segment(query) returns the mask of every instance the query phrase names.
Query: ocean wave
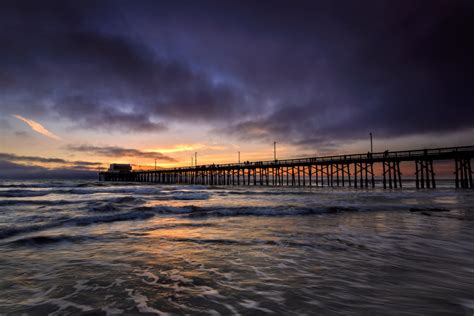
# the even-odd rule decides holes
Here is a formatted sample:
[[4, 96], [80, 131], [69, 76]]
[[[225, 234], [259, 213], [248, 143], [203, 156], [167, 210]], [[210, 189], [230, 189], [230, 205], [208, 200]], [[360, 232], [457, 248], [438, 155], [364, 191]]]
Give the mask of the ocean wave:
[[[187, 243], [202, 244], [228, 245], [249, 246], [276, 246], [281, 247], [304, 248], [318, 248], [325, 247], [326, 245], [319, 243], [313, 243], [303, 242], [288, 240], [278, 240], [252, 239], [244, 240], [217, 238], [173, 238], [168, 237], [164, 239], [168, 240], [167, 241]], [[346, 246], [356, 246], [352, 244]]]
[[[86, 226], [96, 224], [110, 223], [122, 221], [145, 220], [153, 217], [157, 215], [169, 215], [182, 216], [190, 218], [221, 217], [246, 216], [298, 216], [328, 214], [351, 211], [349, 212], [359, 211], [354, 208], [332, 207], [321, 208], [301, 207], [237, 207], [233, 208], [225, 207], [220, 207], [206, 208], [194, 206], [174, 207], [153, 207], [141, 206], [133, 208], [129, 211], [120, 213], [113, 204], [104, 204], [91, 210], [98, 212], [104, 212], [108, 214], [79, 216], [77, 217], [56, 219], [56, 221], [43, 224], [36, 224], [24, 226], [7, 228], [0, 231], [0, 239], [3, 239], [26, 233], [41, 231], [62, 226]], [[177, 226], [195, 226], [197, 225], [189, 222], [184, 224], [177, 224]], [[162, 226], [149, 229], [170, 228], [174, 227], [160, 227]]]
[[52, 206], [65, 205], [79, 203], [83, 202], [84, 201], [63, 200], [17, 200], [10, 199], [6, 200], [0, 200], [0, 206], [9, 206], [14, 205], [12, 206], [23, 205], [29, 205], [48, 206]]
[[189, 228], [203, 228], [214, 227], [218, 225], [212, 223], [194, 222], [188, 222], [186, 223], [185, 223], [162, 224], [150, 226], [145, 227], [132, 230], [129, 234], [136, 235], [146, 235], [146, 232], [163, 229]]
[[[51, 191], [51, 193], [64, 194], [86, 195], [87, 194], [106, 194], [104, 193], [113, 194], [135, 195], [142, 196], [149, 196], [159, 200], [206, 200], [210, 197], [209, 193], [203, 192], [192, 192], [185, 190], [162, 190], [157, 187], [148, 187], [126, 188], [120, 188], [106, 187], [108, 188], [92, 189], [88, 188], [84, 189], [78, 188], [80, 189], [75, 188], [67, 190], [61, 190]], [[128, 203], [127, 198], [134, 198], [132, 197], [128, 196], [125, 198], [120, 198], [124, 200], [116, 201], [119, 202]]]
[[352, 207], [303, 207], [283, 206], [281, 207], [255, 207], [213, 208], [206, 209], [202, 208], [195, 208], [186, 216], [191, 217], [203, 217], [214, 216], [218, 217], [233, 216], [280, 216], [309, 215], [330, 214], [344, 212], [350, 212], [359, 211], [359, 209]]
[[110, 186], [112, 187], [99, 187], [77, 188], [72, 188], [62, 192], [64, 193], [81, 195], [86, 194], [106, 193], [117, 194], [127, 194], [150, 195], [159, 193], [159, 189], [152, 187], [134, 187], [136, 188], [128, 187], [116, 187]]
[[86, 226], [95, 224], [99, 224], [133, 220], [146, 220], [156, 215], [151, 212], [141, 212], [131, 211], [133, 212], [117, 213], [109, 215], [85, 216], [70, 218], [44, 224], [30, 225], [5, 229], [0, 232], [0, 239], [3, 239], [26, 233], [35, 232], [63, 226]]
[[116, 212], [120, 210], [114, 204], [108, 203], [104, 203], [106, 204], [101, 204], [94, 206], [88, 206], [87, 209], [92, 212], [101, 212], [99, 213], [106, 212]]
[[16, 189], [14, 190], [0, 191], [0, 197], [9, 197], [7, 198], [14, 197], [31, 197], [44, 196], [50, 194], [51, 191], [28, 190], [22, 190]]
[[410, 208], [409, 212], [449, 212], [450, 210], [442, 208], [433, 208], [427, 207], [429, 208]]
[[135, 204], [139, 204], [144, 202], [142, 199], [136, 198], [132, 196], [126, 196], [122, 197], [119, 197], [111, 199], [110, 201], [114, 203], [118, 203], [120, 204], [124, 203]]
[[205, 217], [248, 216], [282, 216], [305, 215], [311, 215], [332, 214], [346, 212], [355, 212], [363, 210], [353, 207], [301, 207], [291, 206], [269, 207], [226, 207], [222, 206], [212, 207], [204, 207], [192, 205], [187, 206], [176, 207], [166, 206], [158, 206], [154, 207], [150, 206], [139, 206], [132, 209], [132, 211], [141, 212], [151, 212], [155, 214], [172, 215], [178, 215], [193, 218]]
[[68, 220], [65, 224], [75, 225], [80, 226], [85, 226], [98, 223], [108, 223], [121, 221], [136, 220], [143, 220], [148, 219], [156, 215], [150, 212], [135, 212], [131, 212], [121, 213], [111, 215], [97, 216], [85, 216]]
[[[160, 206], [155, 207], [143, 206], [134, 207], [126, 211], [120, 212], [115, 204], [111, 203], [105, 203], [88, 208], [96, 214], [71, 217], [62, 217], [53, 219], [47, 223], [33, 223], [29, 225], [15, 226], [0, 230], [0, 239], [3, 239], [26, 233], [35, 232], [63, 226], [85, 226], [97, 224], [110, 223], [122, 221], [145, 220], [158, 215], [169, 216], [177, 216], [195, 219], [210, 217], [260, 216], [268, 216], [272, 217], [287, 216], [304, 216], [330, 214], [361, 211], [363, 210], [351, 207], [301, 207], [291, 206], [269, 207], [200, 207], [192, 205], [180, 207]], [[189, 223], [177, 224], [179, 226], [195, 226], [195, 224]], [[161, 226], [148, 229], [174, 228], [173, 227]], [[45, 201], [48, 202], [56, 202], [54, 201]], [[129, 201], [134, 202], [130, 198]]]
[[222, 206], [204, 207], [192, 205], [187, 206], [176, 207], [166, 206], [158, 206], [154, 207], [150, 206], [140, 206], [133, 209], [135, 211], [143, 211], [152, 212], [156, 214], [173, 215], [178, 215], [193, 218], [205, 217], [248, 216], [299, 216], [310, 215], [333, 214], [348, 212], [368, 211], [368, 209], [362, 209], [362, 208], [338, 206], [320, 207], [287, 206], [269, 207], [255, 207], [251, 206], [247, 207], [228, 207]]
[[22, 238], [9, 242], [8, 244], [19, 246], [39, 246], [64, 242], [77, 242], [90, 241], [96, 239], [95, 237], [91, 236], [70, 236], [66, 235], [50, 236], [35, 236]]
[[290, 187], [288, 188], [280, 188], [273, 190], [258, 190], [260, 189], [254, 190], [222, 190], [223, 188], [219, 188], [222, 189], [218, 191], [215, 191], [216, 194], [225, 195], [251, 195], [249, 196], [258, 195], [271, 195], [269, 196], [275, 195], [279, 196], [280, 195], [306, 195], [317, 192], [318, 191], [309, 191], [303, 188], [300, 189], [303, 191], [296, 191]]
[[29, 225], [17, 227], [11, 227], [6, 229], [2, 229], [0, 232], [0, 239], [3, 239], [15, 236], [23, 233], [27, 233], [45, 230], [48, 229], [60, 226], [62, 222], [51, 222], [53, 223], [41, 224]]
[[[72, 189], [56, 189], [49, 187], [31, 187], [29, 186], [24, 189], [17, 189], [0, 191], [0, 197], [31, 197], [44, 196], [52, 194], [63, 194], [61, 195], [70, 194], [90, 194], [99, 193], [100, 191], [95, 192], [90, 190]], [[48, 190], [29, 190], [32, 189], [39, 189], [41, 188], [48, 188]]]
[[[110, 207], [111, 208], [116, 207], [122, 205], [136, 205], [143, 204], [145, 201], [139, 198], [131, 196], [116, 196], [107, 198], [101, 197], [102, 198], [85, 199], [64, 199], [56, 200], [50, 199], [46, 200], [34, 199], [10, 199], [0, 200], [0, 206], [11, 206], [26, 205], [49, 206], [58, 206], [85, 203], [87, 208], [92, 210], [97, 207], [104, 208]], [[104, 206], [104, 203], [108, 203], [112, 206]]]
[[205, 200], [209, 199], [209, 194], [207, 193], [203, 193], [183, 192], [179, 192], [181, 193], [176, 193], [171, 195], [171, 198], [175, 200]]
[[30, 188], [28, 189], [22, 189], [4, 190], [0, 191], [0, 197], [29, 197], [44, 196], [52, 194], [65, 195], [88, 195], [100, 193], [135, 193], [128, 190], [113, 190], [113, 188], [109, 188], [105, 190], [98, 190], [69, 188], [67, 189], [60, 189], [50, 188], [47, 190], [29, 190], [32, 189], [40, 189], [38, 188]]
[[179, 207], [163, 206], [158, 206], [154, 207], [150, 206], [142, 206], [136, 207], [132, 210], [134, 211], [145, 212], [152, 212], [156, 214], [173, 215], [177, 215], [190, 213], [195, 212], [202, 210], [204, 209], [199, 207], [197, 207], [192, 205], [190, 206]]
[[89, 201], [87, 205], [84, 208], [85, 210], [93, 212], [116, 212], [120, 210], [120, 207], [125, 208], [130, 206], [144, 204], [145, 200], [129, 196], [123, 197], [115, 197], [104, 200], [95, 200]]
[[76, 194], [86, 194], [107, 192], [112, 193], [138, 193], [149, 194], [156, 192], [158, 186], [145, 183], [138, 184], [134, 183], [96, 182], [83, 182], [67, 181], [65, 182], [26, 182], [22, 183], [14, 182], [0, 182], [0, 190], [12, 191], [8, 189], [16, 189], [19, 191], [25, 190], [26, 191], [34, 189], [50, 189], [47, 191], [51, 193]]
[[22, 181], [20, 182], [16, 181], [12, 182], [8, 181], [3, 181], [5, 182], [0, 182], [0, 188], [48, 188], [61, 187], [61, 188], [79, 185], [81, 183], [75, 183], [75, 181]]

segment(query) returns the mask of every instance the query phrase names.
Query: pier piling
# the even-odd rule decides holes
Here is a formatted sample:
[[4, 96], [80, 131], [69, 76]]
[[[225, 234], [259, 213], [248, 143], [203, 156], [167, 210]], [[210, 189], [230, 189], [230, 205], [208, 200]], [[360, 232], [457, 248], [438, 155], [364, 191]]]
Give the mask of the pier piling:
[[103, 181], [121, 181], [178, 184], [266, 186], [334, 187], [376, 188], [374, 165], [381, 165], [381, 174], [376, 176], [381, 180], [383, 188], [395, 189], [402, 188], [403, 183], [401, 170], [400, 166], [401, 162], [415, 162], [415, 184], [418, 189], [433, 189], [437, 187], [434, 166], [434, 161], [454, 161], [454, 184], [456, 188], [469, 189], [474, 188], [471, 160], [474, 156], [474, 146], [457, 147], [375, 153], [332, 156], [285, 160], [278, 160], [215, 165], [196, 165], [189, 167], [183, 167], [145, 171], [117, 172], [108, 171], [99, 173], [99, 178]]

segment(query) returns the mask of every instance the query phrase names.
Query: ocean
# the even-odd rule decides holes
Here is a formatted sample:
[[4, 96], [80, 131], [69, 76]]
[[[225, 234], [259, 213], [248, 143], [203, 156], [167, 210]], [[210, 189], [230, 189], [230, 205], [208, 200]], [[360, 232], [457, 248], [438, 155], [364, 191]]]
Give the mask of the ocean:
[[136, 315], [140, 314], [179, 315], [474, 315], [474, 190], [454, 190], [447, 184], [435, 190], [416, 190], [412, 188], [393, 190], [341, 188], [221, 187], [96, 182], [92, 181], [4, 181], [0, 183], [0, 314], [15, 315]]

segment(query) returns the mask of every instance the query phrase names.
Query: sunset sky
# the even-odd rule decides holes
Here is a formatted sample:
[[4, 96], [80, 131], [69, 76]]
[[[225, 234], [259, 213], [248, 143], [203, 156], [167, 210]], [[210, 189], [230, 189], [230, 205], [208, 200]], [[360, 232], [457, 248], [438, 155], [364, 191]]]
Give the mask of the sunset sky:
[[39, 1], [5, 0], [0, 2], [0, 177], [80, 176], [113, 162], [132, 163], [135, 168], [153, 168], [155, 161], [162, 167], [190, 165], [193, 153], [198, 152], [198, 164], [237, 162], [237, 152], [241, 151], [241, 160], [264, 160], [273, 158], [273, 141], [277, 142], [278, 158], [289, 158], [342, 153], [365, 152], [369, 150], [369, 133], [373, 132], [375, 151], [466, 145], [474, 144], [474, 0], [323, 1]]

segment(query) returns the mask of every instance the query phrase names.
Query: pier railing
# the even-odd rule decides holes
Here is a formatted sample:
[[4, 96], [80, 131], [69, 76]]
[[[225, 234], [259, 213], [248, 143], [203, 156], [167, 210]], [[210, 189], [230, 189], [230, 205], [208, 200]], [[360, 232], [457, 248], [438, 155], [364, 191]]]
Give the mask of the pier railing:
[[410, 161], [415, 163], [416, 186], [422, 188], [436, 188], [435, 174], [432, 161], [443, 160], [452, 160], [454, 164], [455, 186], [462, 188], [473, 188], [471, 160], [474, 156], [474, 146], [463, 146], [461, 147], [452, 147], [396, 151], [388, 151], [373, 153], [347, 154], [291, 159], [258, 161], [223, 164], [210, 164], [162, 169], [149, 171], [135, 171], [128, 173], [120, 173], [104, 172], [100, 173], [100, 179], [106, 181], [134, 181], [143, 182], [221, 185], [301, 185], [305, 186], [320, 185], [337, 186], [341, 185], [375, 187], [374, 174], [374, 164], [381, 164], [382, 170], [383, 188], [402, 187], [402, 181], [400, 163], [404, 161]]

